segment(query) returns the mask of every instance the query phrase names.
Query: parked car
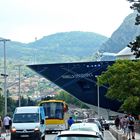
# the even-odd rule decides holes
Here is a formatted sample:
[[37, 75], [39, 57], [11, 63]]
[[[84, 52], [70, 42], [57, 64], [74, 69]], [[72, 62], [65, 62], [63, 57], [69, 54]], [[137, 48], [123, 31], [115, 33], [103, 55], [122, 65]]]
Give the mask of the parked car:
[[115, 125], [114, 121], [115, 123], [115, 120], [104, 120], [103, 122], [103, 126], [105, 130], [109, 130], [110, 125]]
[[109, 130], [110, 124], [105, 120], [103, 123], [103, 127], [105, 130]]
[[70, 130], [72, 131], [62, 131], [59, 133], [57, 135], [54, 140], [103, 140], [103, 139], [97, 132], [93, 131], [74, 131]]
[[37, 140], [45, 140], [45, 136], [46, 126], [44, 122], [45, 118], [44, 108], [43, 107], [35, 106], [27, 106], [25, 107], [18, 107], [16, 108], [13, 116], [11, 132], [11, 140], [20, 140], [24, 139]]
[[102, 131], [100, 131], [96, 123], [76, 123], [72, 124], [69, 130], [76, 131], [94, 131], [98, 133], [102, 138], [103, 136], [103, 135]]
[[83, 121], [83, 122], [90, 123], [96, 123], [99, 129], [102, 133], [104, 133], [104, 129], [102, 123], [101, 125], [101, 120], [100, 120], [97, 118], [88, 118]]

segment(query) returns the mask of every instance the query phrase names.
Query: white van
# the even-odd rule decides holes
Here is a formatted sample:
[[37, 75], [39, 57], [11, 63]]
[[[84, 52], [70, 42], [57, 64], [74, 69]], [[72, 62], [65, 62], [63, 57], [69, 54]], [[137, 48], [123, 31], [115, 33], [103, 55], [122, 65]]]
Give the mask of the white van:
[[39, 140], [45, 140], [45, 134], [46, 126], [44, 122], [45, 118], [44, 108], [43, 107], [35, 106], [27, 106], [25, 107], [17, 107], [14, 112], [12, 121], [11, 136], [11, 140], [20, 140], [24, 139]]

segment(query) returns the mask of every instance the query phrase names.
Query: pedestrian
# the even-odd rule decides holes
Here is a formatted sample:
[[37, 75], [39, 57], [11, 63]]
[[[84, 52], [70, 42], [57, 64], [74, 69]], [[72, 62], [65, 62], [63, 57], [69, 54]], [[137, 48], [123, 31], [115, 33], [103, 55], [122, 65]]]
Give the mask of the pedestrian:
[[119, 130], [120, 123], [120, 119], [118, 115], [117, 116], [115, 120], [115, 125], [117, 130]]
[[69, 117], [68, 122], [68, 128], [70, 128], [70, 127], [74, 122], [73, 118], [71, 117]]
[[12, 122], [11, 118], [7, 115], [4, 117], [3, 123], [6, 133], [6, 135], [9, 135], [10, 131], [11, 124]]
[[0, 115], [0, 136], [1, 138], [2, 126], [2, 117]]
[[122, 123], [123, 121], [123, 132], [126, 136], [128, 129], [128, 124], [127, 120], [127, 116], [126, 114], [123, 118]]
[[134, 138], [135, 140], [135, 130], [134, 129], [135, 119], [130, 113], [127, 118], [128, 126], [128, 135], [126, 136], [129, 136], [129, 140], [131, 140], [131, 136], [133, 140]]
[[120, 117], [120, 130], [123, 130], [124, 125], [123, 124], [124, 117]]

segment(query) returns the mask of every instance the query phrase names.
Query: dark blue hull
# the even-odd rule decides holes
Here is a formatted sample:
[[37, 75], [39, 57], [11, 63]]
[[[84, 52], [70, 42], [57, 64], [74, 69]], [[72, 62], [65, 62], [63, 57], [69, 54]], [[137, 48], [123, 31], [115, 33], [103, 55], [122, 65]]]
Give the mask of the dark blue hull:
[[[72, 63], [52, 64], [46, 64], [28, 65], [29, 69], [30, 68], [47, 79], [51, 81], [69, 93], [73, 95], [80, 100], [86, 103], [97, 106], [97, 88], [96, 81], [97, 81], [96, 77], [102, 73], [104, 71], [106, 71], [108, 66], [113, 64], [115, 62], [113, 61], [101, 61], [97, 62], [84, 62]], [[101, 107], [113, 110], [114, 111], [118, 111], [118, 110], [121, 105], [121, 103], [116, 100], [113, 100], [106, 98], [105, 93], [106, 95], [107, 87], [105, 86], [103, 86], [99, 88], [100, 98], [100, 107]]]

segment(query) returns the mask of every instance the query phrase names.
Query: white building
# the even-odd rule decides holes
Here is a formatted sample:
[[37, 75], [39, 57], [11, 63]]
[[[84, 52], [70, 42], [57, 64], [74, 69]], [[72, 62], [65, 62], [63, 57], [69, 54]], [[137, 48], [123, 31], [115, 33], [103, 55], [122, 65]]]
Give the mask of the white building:
[[118, 53], [116, 55], [116, 59], [127, 59], [132, 60], [136, 59], [134, 54], [133, 53], [132, 51], [131, 53], [131, 48], [127, 47], [126, 47]]

